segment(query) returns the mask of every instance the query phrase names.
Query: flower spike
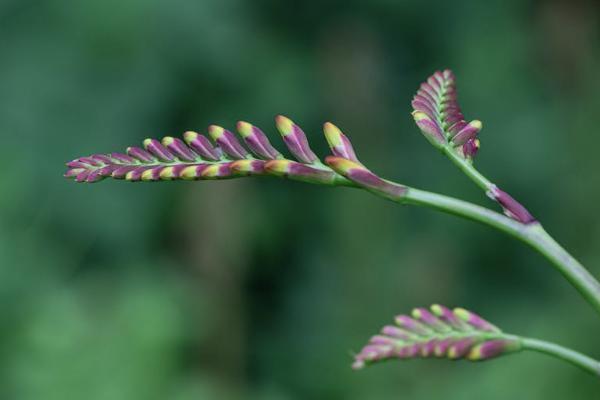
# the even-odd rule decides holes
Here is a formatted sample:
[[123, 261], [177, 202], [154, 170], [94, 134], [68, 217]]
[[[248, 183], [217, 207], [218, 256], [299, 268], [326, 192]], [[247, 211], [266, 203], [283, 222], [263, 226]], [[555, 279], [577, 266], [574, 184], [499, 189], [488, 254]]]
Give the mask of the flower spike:
[[[272, 146], [267, 137], [261, 129], [243, 121], [237, 123], [237, 131], [250, 151], [243, 146], [231, 131], [213, 124], [208, 128], [208, 132], [215, 145], [205, 136], [192, 131], [184, 132], [183, 140], [167, 136], [160, 141], [153, 139], [145, 139], [144, 148], [132, 147], [127, 149], [127, 154], [118, 153], [102, 154], [79, 158], [67, 163], [68, 169], [64, 176], [79, 182], [96, 182], [109, 177], [131, 181], [208, 180], [261, 175], [277, 176], [310, 183], [326, 185], [350, 185], [349, 181], [319, 161], [308, 145], [308, 141], [300, 128], [288, 118], [279, 115], [276, 121], [286, 143], [298, 161], [285, 159], [281, 153]], [[326, 124], [326, 137], [331, 144], [333, 153], [355, 158], [354, 152], [348, 138], [336, 127], [331, 124]]]
[[422, 84], [413, 99], [412, 104], [414, 110], [412, 114], [417, 125], [426, 138], [437, 148], [451, 147], [461, 156], [471, 159], [477, 151], [473, 151], [473, 141], [468, 145], [468, 149], [464, 148], [470, 140], [476, 140], [482, 127], [481, 121], [475, 120], [467, 123], [462, 112], [457, 100], [454, 74], [449, 69], [442, 72], [437, 71]]
[[434, 357], [441, 358], [445, 357], [453, 360], [464, 359], [471, 361], [484, 361], [502, 355], [520, 351], [522, 347], [521, 338], [513, 335], [507, 335], [491, 324], [472, 312], [459, 308], [452, 311], [443, 306], [433, 305], [429, 310], [422, 308], [417, 308], [412, 311], [411, 316], [401, 315], [395, 318], [397, 326], [385, 326], [380, 333], [372, 337], [369, 342], [355, 357], [353, 368], [360, 369], [369, 364], [391, 359], [405, 359]]

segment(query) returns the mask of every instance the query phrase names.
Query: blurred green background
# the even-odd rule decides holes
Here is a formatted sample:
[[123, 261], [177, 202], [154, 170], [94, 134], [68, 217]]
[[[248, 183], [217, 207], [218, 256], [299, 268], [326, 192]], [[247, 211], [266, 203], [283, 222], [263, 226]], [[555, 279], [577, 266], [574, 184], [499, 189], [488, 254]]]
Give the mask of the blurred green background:
[[66, 160], [91, 153], [120, 151], [149, 137], [176, 135], [217, 123], [230, 128], [240, 118], [261, 126], [281, 149], [271, 118], [282, 112], [302, 125], [319, 155], [327, 154], [320, 124], [333, 120], [352, 138], [362, 160], [383, 176], [414, 186], [450, 194], [492, 207], [479, 190], [427, 144], [410, 120], [410, 100], [419, 83], [437, 68], [454, 69], [467, 118], [484, 120], [478, 168], [525, 203], [555, 237], [600, 277], [600, 183], [597, 130], [600, 105], [600, 8], [598, 2], [578, 0], [401, 1], [147, 0], [66, 1], [2, 0], [0, 8], [0, 398], [9, 400], [262, 399], [591, 399], [598, 393], [598, 380], [566, 364], [538, 354], [523, 354], [482, 364], [418, 361], [387, 363], [355, 373], [350, 369], [351, 357], [379, 327], [414, 306], [436, 302], [472, 308], [510, 332], [549, 339], [600, 357], [600, 325], [594, 312], [545, 260], [523, 245], [491, 229], [428, 210], [401, 207], [361, 192], [264, 179], [203, 183], [130, 184], [110, 181], [82, 186], [61, 178]]

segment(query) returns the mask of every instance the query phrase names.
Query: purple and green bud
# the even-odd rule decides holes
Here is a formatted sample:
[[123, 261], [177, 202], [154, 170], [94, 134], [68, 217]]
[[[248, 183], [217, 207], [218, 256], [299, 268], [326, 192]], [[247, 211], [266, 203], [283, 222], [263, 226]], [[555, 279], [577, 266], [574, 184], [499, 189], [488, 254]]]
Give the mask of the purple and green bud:
[[310, 148], [306, 136], [300, 127], [288, 118], [284, 116], [280, 115], [275, 118], [277, 128], [290, 152], [301, 162], [307, 164], [312, 164], [318, 161], [318, 158]]
[[135, 164], [139, 161], [138, 160], [126, 154], [120, 153], [112, 153], [108, 154], [109, 158], [113, 160], [113, 163], [124, 164]]
[[392, 200], [398, 200], [405, 195], [407, 188], [404, 186], [389, 182], [379, 177], [367, 169], [361, 164], [344, 158], [332, 156], [328, 156], [325, 160], [326, 164], [339, 174], [358, 185]]
[[151, 154], [147, 151], [138, 147], [130, 147], [126, 149], [129, 156], [134, 158], [143, 163], [152, 163], [158, 161], [154, 158], [152, 154]]
[[171, 162], [175, 161], [175, 156], [163, 145], [158, 140], [149, 138], [144, 140], [143, 144], [145, 149], [159, 160], [163, 162]]
[[474, 329], [460, 319], [448, 308], [443, 305], [435, 304], [430, 307], [433, 314], [443, 321], [445, 324], [449, 325], [452, 329], [462, 331], [469, 331]]
[[161, 172], [167, 167], [163, 166], [156, 166], [158, 167], [153, 167], [145, 170], [141, 175], [141, 180], [144, 181], [157, 181], [161, 179]]
[[462, 147], [463, 156], [468, 159], [471, 160], [475, 157], [478, 152], [480, 147], [480, 143], [479, 139], [471, 139], [465, 143]]
[[469, 140], [476, 139], [478, 135], [482, 128], [482, 124], [479, 120], [474, 120], [469, 123], [462, 128], [452, 139], [452, 143], [456, 146], [461, 146], [468, 142]]
[[511, 196], [494, 185], [487, 193], [489, 197], [499, 203], [507, 216], [515, 220], [524, 224], [536, 223], [536, 219], [530, 214], [528, 210]]
[[261, 129], [249, 123], [240, 120], [237, 124], [237, 130], [250, 150], [257, 156], [267, 160], [283, 158], [283, 156], [272, 146], [267, 137]]
[[266, 162], [262, 160], [245, 159], [235, 161], [230, 164], [231, 171], [237, 175], [243, 176], [244, 175], [263, 175], [265, 172], [265, 164]]
[[180, 160], [186, 162], [191, 162], [200, 161], [199, 156], [188, 147], [180, 138], [167, 137], [162, 138], [162, 144], [173, 154]]
[[211, 125], [208, 129], [209, 135], [212, 139], [226, 154], [234, 159], [243, 159], [248, 157], [249, 155], [248, 151], [241, 145], [233, 133], [219, 126], [215, 125]]
[[215, 148], [209, 140], [205, 136], [192, 131], [188, 131], [184, 133], [184, 139], [187, 144], [201, 157], [206, 160], [211, 161], [216, 161], [220, 160], [222, 152], [217, 148]]
[[310, 183], [331, 185], [335, 182], [337, 178], [335, 173], [327, 169], [323, 169], [293, 161], [285, 159], [279, 159], [277, 160], [272, 160], [265, 163], [264, 168], [267, 173], [277, 176]]
[[478, 315], [465, 309], [461, 308], [455, 308], [453, 311], [456, 316], [461, 320], [469, 324], [475, 329], [479, 331], [483, 331], [497, 333], [501, 331], [495, 326], [482, 318]]
[[359, 162], [357, 158], [354, 150], [349, 140], [341, 131], [338, 127], [328, 121], [327, 123], [325, 123], [323, 128], [326, 139], [331, 150], [334, 156], [344, 158], [352, 161]]
[[439, 147], [446, 144], [447, 141], [442, 130], [435, 120], [431, 118], [425, 113], [421, 111], [413, 111], [412, 115], [417, 125], [423, 134], [434, 146]]
[[424, 308], [414, 308], [411, 314], [413, 318], [432, 328], [438, 332], [447, 332], [451, 330], [451, 328], [426, 309]]
[[472, 312], [459, 308], [452, 310], [440, 305], [433, 305], [429, 310], [422, 308], [417, 308], [412, 311], [412, 318], [403, 314], [395, 319], [397, 326], [385, 326], [379, 334], [373, 336], [368, 343], [355, 357], [353, 368], [358, 370], [368, 364], [391, 359], [406, 359], [436, 357], [454, 360], [463, 359], [473, 361], [482, 361], [521, 350], [521, 340], [517, 337], [505, 334], [495, 327]]
[[495, 339], [480, 343], [472, 347], [466, 357], [469, 361], [481, 361], [490, 359], [506, 353], [517, 351], [521, 349], [521, 342], [517, 339]]

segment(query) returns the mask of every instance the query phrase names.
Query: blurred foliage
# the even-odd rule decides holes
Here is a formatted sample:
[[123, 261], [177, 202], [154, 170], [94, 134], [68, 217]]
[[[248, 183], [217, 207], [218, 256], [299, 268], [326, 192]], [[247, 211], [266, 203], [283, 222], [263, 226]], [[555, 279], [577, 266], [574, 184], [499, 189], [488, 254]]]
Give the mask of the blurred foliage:
[[0, 4], [0, 191], [0, 398], [5, 399], [314, 399], [424, 399], [589, 398], [598, 388], [597, 380], [555, 360], [529, 353], [483, 364], [422, 361], [387, 363], [356, 374], [350, 370], [351, 355], [379, 325], [413, 306], [438, 302], [468, 307], [495, 320], [509, 331], [554, 340], [600, 357], [598, 317], [546, 261], [522, 245], [490, 229], [427, 210], [403, 208], [354, 190], [332, 190], [276, 180], [241, 180], [213, 183], [129, 184], [116, 182], [79, 186], [62, 178], [64, 162], [80, 155], [121, 150], [142, 140], [244, 119], [268, 129], [275, 114], [285, 113], [303, 126], [320, 155], [326, 152], [319, 126], [328, 119], [339, 125], [353, 140], [361, 158], [377, 172], [401, 182], [491, 205], [471, 183], [430, 147], [413, 126], [409, 103], [417, 84], [436, 68], [454, 68], [466, 116], [484, 120], [479, 168], [524, 202], [595, 275], [600, 277], [600, 160], [597, 156], [597, 122], [600, 103], [600, 11], [597, 2], [580, 0], [402, 1], [352, 1], [133, 0], [127, 1], [3, 0]]

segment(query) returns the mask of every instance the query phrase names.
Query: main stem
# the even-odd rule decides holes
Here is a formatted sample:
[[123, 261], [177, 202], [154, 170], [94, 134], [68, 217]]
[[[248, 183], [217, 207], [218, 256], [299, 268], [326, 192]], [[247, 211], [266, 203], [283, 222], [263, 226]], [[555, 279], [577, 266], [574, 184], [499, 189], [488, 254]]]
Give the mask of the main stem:
[[[525, 224], [510, 220], [517, 224], [515, 227], [506, 227], [510, 229], [501, 229], [525, 242], [547, 258], [563, 275], [570, 282], [575, 286], [578, 290], [595, 309], [600, 313], [600, 283], [573, 257], [550, 236], [539, 223]], [[478, 186], [487, 193], [496, 186], [478, 171], [471, 163], [458, 155], [455, 150], [448, 146], [443, 149], [443, 153], [464, 173]], [[498, 228], [497, 224], [488, 224]], [[517, 228], [515, 234], [513, 228]]]
[[405, 195], [392, 200], [401, 203], [425, 206], [473, 220], [495, 228], [508, 234], [520, 240], [536, 250], [550, 261], [600, 314], [600, 283], [578, 262], [555, 241], [543, 228], [539, 223], [526, 225], [484, 207], [446, 196], [421, 190], [410, 188]]
[[583, 354], [559, 345], [538, 339], [528, 338], [520, 338], [523, 349], [536, 351], [553, 356], [568, 362], [578, 367], [591, 373], [597, 377], [600, 377], [600, 362], [589, 357]]

